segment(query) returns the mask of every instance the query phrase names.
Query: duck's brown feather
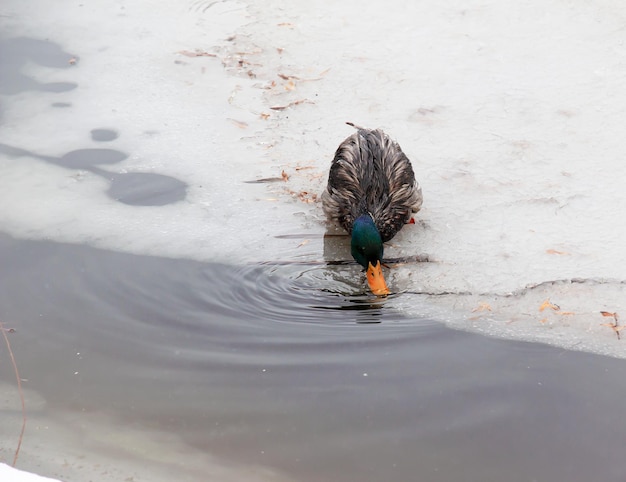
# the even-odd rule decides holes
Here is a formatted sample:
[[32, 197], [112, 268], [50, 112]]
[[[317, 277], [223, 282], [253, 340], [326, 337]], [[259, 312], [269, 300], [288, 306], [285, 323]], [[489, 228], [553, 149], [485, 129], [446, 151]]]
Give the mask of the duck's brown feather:
[[341, 143], [336, 152], [331, 165], [327, 188], [322, 194], [323, 208], [328, 218], [336, 222], [351, 233], [354, 220], [366, 213], [371, 214], [383, 241], [388, 241], [410, 220], [412, 213], [419, 211], [423, 200], [421, 188], [416, 179], [410, 162], [397, 143], [389, 138], [383, 131], [358, 128], [358, 131]]

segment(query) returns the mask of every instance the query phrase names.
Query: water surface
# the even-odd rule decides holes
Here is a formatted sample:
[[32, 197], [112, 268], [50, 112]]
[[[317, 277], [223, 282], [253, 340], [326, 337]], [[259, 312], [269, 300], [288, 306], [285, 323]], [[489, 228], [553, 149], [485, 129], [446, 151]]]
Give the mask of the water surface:
[[[4, 235], [0, 239], [4, 275], [0, 280], [1, 318], [14, 329], [11, 340], [26, 387], [42, 394], [50, 412], [69, 412], [78, 420], [106, 413], [121, 428], [130, 425], [151, 434], [154, 430], [179, 435], [190, 453], [206, 453], [233, 464], [251, 464], [268, 467], [292, 479], [305, 481], [456, 480], [559, 481], [624, 480], [626, 469], [622, 440], [626, 424], [619, 415], [626, 390], [623, 361], [528, 343], [502, 341], [450, 330], [428, 319], [407, 319], [390, 310], [386, 303], [353, 292], [351, 265], [225, 265], [115, 253], [82, 246], [16, 240]], [[2, 379], [11, 383], [11, 372], [3, 363]], [[175, 460], [178, 455], [164, 451], [161, 458]], [[16, 410], [1, 415], [6, 419], [18, 417]], [[30, 428], [25, 439], [39, 436]], [[141, 465], [142, 455], [136, 453], [134, 462]], [[98, 441], [98, 432], [88, 436]]]

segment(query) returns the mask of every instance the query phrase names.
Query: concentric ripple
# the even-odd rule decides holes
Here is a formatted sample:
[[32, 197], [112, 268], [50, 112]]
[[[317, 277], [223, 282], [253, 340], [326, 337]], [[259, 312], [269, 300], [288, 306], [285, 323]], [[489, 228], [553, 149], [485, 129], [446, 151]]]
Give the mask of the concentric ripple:
[[294, 264], [257, 264], [236, 268], [234, 273], [235, 281], [229, 290], [219, 302], [238, 315], [282, 323], [318, 323], [327, 324], [378, 323], [382, 321], [384, 316], [392, 316], [392, 312], [384, 309], [386, 298], [380, 298], [366, 292], [362, 283], [360, 269], [350, 266], [341, 266]]

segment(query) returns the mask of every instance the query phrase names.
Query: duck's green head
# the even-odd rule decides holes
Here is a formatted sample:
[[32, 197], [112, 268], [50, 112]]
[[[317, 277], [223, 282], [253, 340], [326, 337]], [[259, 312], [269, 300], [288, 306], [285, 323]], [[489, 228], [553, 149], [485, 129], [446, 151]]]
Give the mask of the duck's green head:
[[353, 223], [351, 242], [351, 251], [352, 255], [357, 262], [366, 269], [368, 282], [370, 288], [375, 295], [388, 295], [389, 291], [386, 285], [382, 271], [383, 243], [379, 232], [371, 216], [367, 214], [359, 217]]

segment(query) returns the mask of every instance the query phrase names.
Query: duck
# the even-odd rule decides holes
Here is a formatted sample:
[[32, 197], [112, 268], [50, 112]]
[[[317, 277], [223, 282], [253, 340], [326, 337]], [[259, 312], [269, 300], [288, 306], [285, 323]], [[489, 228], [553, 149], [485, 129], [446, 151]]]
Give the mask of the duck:
[[384, 243], [390, 240], [408, 223], [412, 222], [412, 216], [421, 209], [423, 201], [422, 189], [415, 177], [412, 164], [399, 145], [380, 129], [366, 129], [347, 122], [357, 131], [345, 139], [336, 150], [330, 167], [327, 186], [321, 197], [324, 212], [329, 221], [344, 228], [351, 237], [351, 253], [356, 262], [365, 269], [369, 288], [375, 296], [384, 296], [390, 294], [382, 271]]

